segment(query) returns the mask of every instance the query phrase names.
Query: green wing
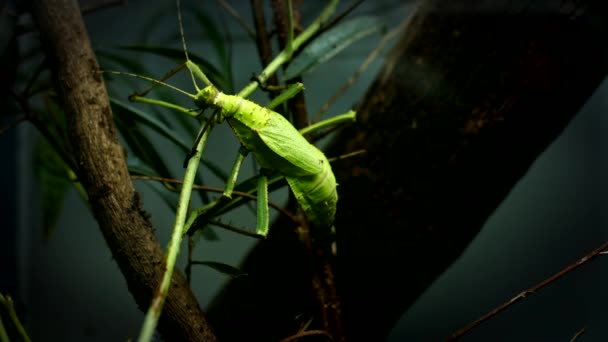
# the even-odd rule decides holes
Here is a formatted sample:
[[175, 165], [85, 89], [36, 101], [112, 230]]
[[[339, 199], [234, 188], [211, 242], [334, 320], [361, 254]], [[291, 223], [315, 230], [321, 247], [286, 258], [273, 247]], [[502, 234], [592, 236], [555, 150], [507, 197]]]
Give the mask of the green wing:
[[277, 113], [273, 113], [273, 116], [264, 127], [260, 128], [258, 132], [260, 139], [274, 152], [294, 165], [310, 174], [316, 174], [322, 171], [325, 157], [321, 151], [313, 145], [308, 142], [284, 117]]

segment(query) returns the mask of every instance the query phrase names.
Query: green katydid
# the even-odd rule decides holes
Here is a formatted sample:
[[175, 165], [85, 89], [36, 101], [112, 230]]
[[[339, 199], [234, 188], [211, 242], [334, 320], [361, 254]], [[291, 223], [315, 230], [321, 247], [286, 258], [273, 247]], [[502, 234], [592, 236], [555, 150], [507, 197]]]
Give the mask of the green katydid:
[[[262, 168], [284, 177], [309, 220], [316, 228], [329, 230], [333, 222], [337, 203], [336, 181], [329, 162], [323, 153], [303, 137], [304, 131], [299, 132], [280, 114], [245, 99], [258, 85], [254, 80], [237, 95], [224, 95], [212, 84], [198, 66], [189, 60], [184, 36], [179, 0], [177, 2], [179, 27], [186, 61], [185, 66], [189, 69], [197, 94], [191, 94], [163, 82], [146, 77], [133, 75], [151, 81], [156, 85], [165, 85], [192, 98], [197, 106], [202, 109], [209, 107], [215, 108], [218, 121], [227, 121], [232, 128], [242, 145], [226, 184], [223, 197], [201, 208], [194, 210], [188, 215], [191, 192], [195, 176], [207, 138], [213, 126], [213, 116], [202, 126], [194, 148], [188, 160], [171, 238], [168, 246], [164, 274], [146, 315], [138, 341], [150, 341], [156, 326], [171, 283], [171, 278], [182, 238], [198, 217], [223, 205], [225, 198], [230, 198], [241, 164], [247, 153], [251, 152]], [[289, 20], [291, 28], [287, 45], [257, 77], [258, 82], [263, 82], [282, 65], [291, 59], [294, 52], [315, 34], [334, 11], [338, 1], [331, 0], [316, 20], [297, 37], [293, 38], [292, 14], [290, 9]], [[258, 205], [257, 232], [265, 237], [268, 230], [267, 178], [263, 172], [258, 179]], [[129, 97], [134, 101], [159, 105], [192, 115], [192, 111], [169, 102], [144, 97], [145, 93]], [[305, 132], [355, 119], [355, 112], [351, 111], [308, 127]], [[196, 83], [196, 77], [207, 85], [201, 90]]]
[[[242, 145], [225, 188], [224, 198], [230, 198], [242, 161], [250, 151], [262, 169], [277, 172], [285, 178], [297, 200], [309, 220], [314, 226], [327, 229], [331, 227], [335, 216], [337, 199], [336, 181], [329, 162], [324, 154], [316, 147], [307, 141], [290, 122], [281, 115], [269, 109], [277, 105], [276, 101], [267, 107], [263, 107], [240, 96], [223, 94], [213, 85], [199, 67], [189, 59], [181, 22], [181, 13], [178, 12], [183, 47], [186, 59], [185, 65], [191, 74], [196, 94], [191, 94], [159, 81], [151, 80], [157, 84], [166, 85], [192, 98], [197, 107], [203, 109], [211, 107], [217, 110], [217, 122], [227, 121]], [[258, 194], [258, 221], [256, 231], [262, 235], [266, 235], [268, 228], [268, 208], [266, 194], [266, 177], [262, 175], [259, 179]], [[193, 112], [162, 100], [147, 98], [139, 94], [129, 97], [133, 101], [159, 105], [184, 112]], [[355, 113], [351, 111], [320, 123], [314, 127], [324, 127], [346, 121], [354, 121]], [[293, 96], [304, 87], [295, 85], [281, 100]], [[185, 233], [195, 218], [210, 207], [206, 206], [201, 210], [195, 210], [195, 216], [191, 215]], [[206, 85], [202, 90], [196, 83], [197, 78]], [[267, 72], [261, 74], [268, 76]]]

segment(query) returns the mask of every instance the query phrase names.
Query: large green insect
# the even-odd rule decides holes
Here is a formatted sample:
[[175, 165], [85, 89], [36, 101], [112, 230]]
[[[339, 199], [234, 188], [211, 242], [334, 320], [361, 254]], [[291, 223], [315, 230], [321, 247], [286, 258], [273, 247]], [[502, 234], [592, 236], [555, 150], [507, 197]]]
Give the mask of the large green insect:
[[[262, 169], [277, 172], [285, 178], [302, 209], [313, 226], [323, 229], [329, 229], [334, 221], [338, 196], [336, 189], [336, 181], [329, 162], [325, 155], [316, 147], [307, 141], [299, 131], [286, 119], [282, 115], [239, 96], [224, 94], [213, 85], [199, 67], [189, 59], [183, 33], [182, 42], [186, 58], [186, 66], [190, 71], [197, 94], [191, 94], [172, 87], [192, 98], [197, 107], [203, 109], [211, 107], [218, 110], [218, 121], [227, 121], [240, 141], [242, 147], [233, 167], [224, 192], [224, 197], [230, 198], [241, 163], [248, 152], [252, 153]], [[267, 179], [263, 175], [259, 178], [258, 195], [258, 219], [256, 232], [266, 236], [268, 228]], [[189, 111], [171, 103], [156, 99], [152, 99], [141, 96], [131, 96], [130, 100], [160, 105], [185, 112]], [[318, 124], [320, 128], [346, 121], [354, 121], [356, 112], [351, 111]], [[206, 87], [200, 89], [195, 81], [195, 77], [205, 83]], [[180, 15], [180, 30], [182, 30], [181, 19]], [[186, 230], [191, 226], [187, 223]]]
[[[320, 150], [310, 143], [281, 115], [269, 109], [238, 96], [224, 94], [211, 84], [197, 93], [194, 100], [196, 105], [202, 108], [209, 106], [220, 109], [221, 118], [225, 118], [233, 130], [246, 151], [252, 152], [262, 169], [275, 170], [284, 176], [296, 198], [309, 219], [315, 226], [328, 227], [333, 223], [338, 196], [336, 189], [336, 181], [329, 162], [326, 157]], [[188, 61], [187, 67], [196, 75], [200, 72], [198, 66]]]
[[[137, 76], [174, 89], [192, 98], [196, 106], [202, 109], [215, 107], [218, 121], [227, 121], [240, 141], [242, 146], [226, 182], [223, 197], [188, 214], [192, 187], [202, 152], [214, 122], [213, 116], [202, 126], [194, 148], [188, 160], [173, 230], [167, 251], [164, 275], [146, 315], [138, 341], [146, 342], [151, 340], [170, 286], [173, 271], [183, 234], [187, 233], [199, 215], [203, 215], [224, 204], [222, 199], [231, 198], [241, 164], [248, 153], [252, 153], [262, 169], [284, 177], [309, 220], [318, 231], [329, 231], [334, 220], [338, 198], [335, 178], [328, 160], [320, 150], [306, 140], [284, 117], [268, 108], [264, 107], [245, 99], [256, 87], [256, 83], [252, 82], [236, 96], [223, 94], [211, 83], [200, 68], [189, 60], [184, 36], [179, 0], [176, 0], [183, 48], [186, 59], [185, 65], [189, 69], [197, 94], [191, 94], [160, 81], [145, 77]], [[290, 32], [287, 46], [264, 70], [257, 79], [263, 82], [282, 65], [289, 60], [295, 51], [314, 35], [334, 11], [338, 1], [331, 0], [316, 20], [296, 38], [292, 37], [293, 27], [291, 11], [289, 16]], [[268, 182], [265, 171], [258, 178], [258, 204], [256, 232], [264, 237], [268, 231]], [[193, 115], [192, 111], [172, 103], [145, 97], [145, 93], [133, 95], [129, 98], [134, 101], [159, 105]], [[322, 128], [355, 119], [355, 113], [351, 111], [312, 126]], [[197, 78], [207, 85], [201, 90], [196, 83]]]

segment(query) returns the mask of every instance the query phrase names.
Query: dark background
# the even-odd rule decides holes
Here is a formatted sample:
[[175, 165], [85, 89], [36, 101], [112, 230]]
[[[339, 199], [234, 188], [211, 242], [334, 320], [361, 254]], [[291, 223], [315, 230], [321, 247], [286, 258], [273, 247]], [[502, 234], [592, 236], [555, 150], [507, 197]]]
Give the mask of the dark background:
[[[608, 203], [605, 197], [607, 187], [603, 177], [608, 169], [606, 156], [608, 123], [605, 114], [608, 107], [607, 87], [604, 82], [596, 91], [558, 139], [543, 153], [487, 222], [481, 232], [462, 255], [424, 294], [403, 316], [388, 341], [437, 341], [525, 289], [570, 264], [608, 239], [605, 226]], [[39, 209], [40, 195], [31, 171], [31, 149], [37, 135], [27, 123], [0, 137], [3, 158], [9, 167], [2, 168], [4, 232], [0, 248], [2, 252], [2, 292], [9, 290], [17, 302], [31, 337], [36, 341], [108, 341], [123, 340], [137, 335], [143, 316], [137, 309], [92, 217], [74, 190], [69, 192], [54, 235], [48, 242], [43, 239]], [[589, 328], [580, 341], [602, 341], [608, 336], [605, 289], [608, 281], [602, 275], [604, 257], [600, 257], [506, 311], [473, 331], [464, 341], [545, 341], [568, 340], [584, 326]], [[129, 6], [96, 12], [85, 17], [94, 44], [99, 48], [138, 41], [142, 37], [159, 44], [176, 40], [176, 18], [173, 3], [154, 6], [149, 2], [130, 1]], [[351, 74], [379, 38], [374, 36], [353, 47], [338, 58], [304, 79], [311, 108], [318, 108]], [[202, 244], [198, 251], [203, 257], [236, 265], [254, 242], [250, 239], [219, 231], [222, 241]], [[259, 70], [259, 62], [251, 44], [229, 17], [217, 14], [214, 18], [223, 18], [235, 43], [234, 62], [237, 87], [247, 81], [243, 76]], [[143, 184], [137, 183], [162, 242], [166, 241], [174, 217], [150, 189]], [[383, 16], [390, 25], [395, 25], [412, 8], [409, 4], [392, 1], [365, 2], [358, 12]], [[204, 306], [228, 278], [203, 268], [195, 271], [195, 291]], [[372, 79], [379, 65], [379, 60], [332, 110], [332, 114], [342, 113], [354, 105]], [[227, 166], [236, 151], [236, 142], [225, 150], [217, 149], [211, 156], [223, 156]], [[171, 69], [170, 65], [151, 64], [155, 77]], [[210, 46], [192, 43], [189, 48], [202, 54]], [[185, 15], [186, 37], [191, 42], [188, 32], [196, 29]], [[236, 9], [249, 21], [248, 3]], [[215, 4], [204, 4], [206, 11], [217, 11]], [[395, 265], [395, 272], [407, 272], [399, 268], [399, 260], [391, 260]], [[24, 40], [36, 41], [35, 35], [27, 35]], [[116, 93], [126, 96], [130, 88]], [[241, 218], [246, 226], [251, 218]], [[373, 292], [360, 295], [373, 297]], [[14, 252], [16, 262], [10, 262]]]

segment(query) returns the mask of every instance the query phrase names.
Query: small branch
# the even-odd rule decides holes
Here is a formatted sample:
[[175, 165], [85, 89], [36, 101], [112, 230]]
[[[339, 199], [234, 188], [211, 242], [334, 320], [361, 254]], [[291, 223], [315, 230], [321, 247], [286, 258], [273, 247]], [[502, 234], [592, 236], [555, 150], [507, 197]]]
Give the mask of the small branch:
[[[55, 90], [66, 116], [68, 126], [67, 133], [76, 166], [74, 170], [87, 193], [92, 211], [103, 235], [125, 279], [129, 289], [139, 307], [146, 310], [164, 272], [164, 252], [154, 234], [148, 213], [144, 210], [139, 195], [135, 190], [129, 176], [124, 147], [120, 144], [105, 85], [76, 0], [33, 0], [31, 4], [33, 19], [39, 30], [40, 35], [52, 73]], [[165, 305], [159, 329], [165, 340], [212, 341], [216, 338], [182, 272], [174, 272], [172, 289]]]
[[354, 157], [360, 155], [367, 153], [365, 152], [367, 151], [363, 149], [352, 152], [344, 154], [336, 157], [328, 158], [328, 161], [331, 163], [340, 160], [342, 160]]
[[[290, 47], [286, 44], [293, 41], [289, 41], [289, 37], [293, 38], [292, 34], [296, 36], [301, 33], [300, 16], [300, 12], [298, 8], [300, 3], [294, 5], [294, 9], [292, 11], [293, 18], [289, 18], [289, 10], [286, 5], [285, 1], [277, 0], [271, 1], [274, 14], [274, 22], [277, 33], [279, 46], [282, 49]], [[298, 129], [308, 126], [308, 115], [305, 102], [304, 92], [300, 92], [291, 99], [288, 103], [289, 112], [291, 112], [293, 125]], [[302, 77], [297, 77], [289, 81], [292, 83], [302, 82]], [[286, 63], [286, 66], [290, 63]]]
[[474, 328], [503, 311], [512, 305], [533, 294], [544, 287], [569, 273], [599, 255], [603, 254], [608, 247], [608, 242], [605, 243], [582, 258], [546, 279], [519, 294], [468, 325], [459, 330], [447, 338], [446, 341], [455, 341], [459, 339]]
[[0, 302], [6, 309], [11, 320], [13, 324], [17, 330], [21, 339], [26, 342], [32, 342], [28, 335], [20, 321], [14, 308], [14, 303], [11, 297], [7, 295], [7, 296], [0, 294]]
[[280, 342], [289, 342], [297, 340], [297, 339], [309, 336], [318, 336], [320, 335], [325, 336], [328, 341], [333, 341], [333, 339], [330, 334], [326, 331], [322, 330], [308, 330], [310, 331], [305, 331], [299, 332], [293, 335], [281, 340]]
[[209, 223], [224, 229], [240, 234], [246, 236], [252, 237], [258, 239], [265, 239], [266, 237], [265, 235], [261, 234], [242, 228], [238, 227], [234, 225], [228, 224], [215, 220], [209, 220]]
[[[151, 180], [168, 183], [179, 184], [183, 184], [182, 180], [160, 177], [152, 176], [132, 175], [130, 179], [147, 180]], [[297, 225], [301, 221], [284, 208], [273, 202], [269, 201], [269, 206], [273, 208], [290, 219]], [[218, 187], [214, 187], [205, 185], [193, 185], [192, 188], [194, 189], [206, 191], [219, 193], [223, 193], [224, 189]], [[233, 195], [254, 200], [257, 200], [257, 196], [245, 192], [237, 191], [232, 192]]]
[[574, 335], [570, 341], [570, 342], [574, 342], [587, 331], [587, 327], [585, 326], [584, 326]]
[[[255, 33], [256, 44], [261, 63], [263, 67], [267, 66], [272, 60], [272, 48], [269, 36], [266, 27], [266, 22], [262, 0], [251, 0], [252, 11], [256, 34]], [[268, 78], [267, 84], [272, 85], [278, 85], [278, 80], [275, 73]], [[270, 92], [271, 100], [274, 94]]]
[[241, 17], [237, 11], [227, 2], [224, 0], [216, 0], [216, 1], [227, 13], [233, 17], [248, 34], [252, 40], [256, 40], [256, 36], [254, 31], [249, 27], [243, 17]]

